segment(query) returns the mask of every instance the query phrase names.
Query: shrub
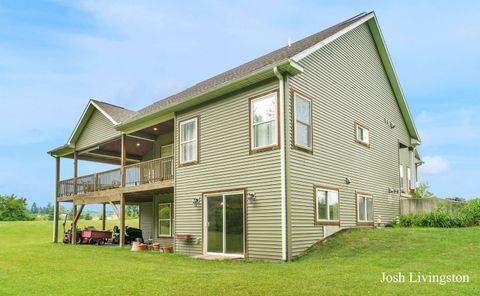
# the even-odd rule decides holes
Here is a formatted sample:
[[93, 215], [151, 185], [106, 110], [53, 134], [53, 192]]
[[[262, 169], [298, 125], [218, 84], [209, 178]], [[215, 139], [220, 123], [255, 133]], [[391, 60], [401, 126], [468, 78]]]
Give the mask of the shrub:
[[434, 211], [418, 215], [404, 215], [400, 216], [400, 221], [399, 225], [403, 227], [411, 227], [415, 226], [424, 227], [437, 227], [441, 228], [462, 227], [475, 226], [480, 225], [480, 199], [473, 199], [465, 203], [448, 203], [440, 204]]

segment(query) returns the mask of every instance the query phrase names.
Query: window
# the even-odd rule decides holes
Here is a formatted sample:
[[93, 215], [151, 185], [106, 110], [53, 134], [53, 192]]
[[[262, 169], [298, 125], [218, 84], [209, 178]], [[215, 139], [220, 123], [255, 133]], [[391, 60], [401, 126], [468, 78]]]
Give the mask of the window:
[[404, 185], [404, 169], [403, 165], [398, 166], [400, 167], [400, 188], [403, 189]]
[[414, 188], [413, 187], [411, 176], [411, 171], [410, 167], [407, 167], [407, 187], [409, 190]]
[[356, 140], [357, 142], [367, 146], [369, 145], [369, 129], [366, 127], [357, 123], [355, 124], [356, 136]]
[[192, 118], [192, 119], [184, 121], [180, 123], [180, 164], [191, 163], [196, 162], [198, 158], [197, 151], [197, 140], [198, 134], [197, 136], [198, 131], [197, 126], [198, 122], [198, 118]]
[[319, 187], [315, 189], [316, 199], [316, 222], [329, 221], [339, 221], [339, 201], [338, 190], [327, 189]]
[[311, 150], [312, 146], [312, 129], [311, 106], [311, 101], [308, 99], [298, 94], [295, 94], [294, 99], [294, 105], [295, 115], [294, 127], [295, 145], [299, 147]]
[[171, 232], [171, 221], [172, 223], [171, 214], [171, 203], [160, 203], [158, 207], [158, 236], [161, 237], [170, 237], [172, 233]]
[[357, 197], [358, 201], [357, 207], [358, 209], [357, 218], [359, 222], [373, 222], [373, 200], [372, 196], [368, 195], [358, 194]]
[[277, 106], [277, 93], [274, 92], [250, 101], [251, 123], [251, 146], [252, 150], [270, 147], [278, 145]]
[[168, 144], [170, 145], [165, 145], [161, 146], [161, 157], [168, 157], [173, 155], [173, 144]]

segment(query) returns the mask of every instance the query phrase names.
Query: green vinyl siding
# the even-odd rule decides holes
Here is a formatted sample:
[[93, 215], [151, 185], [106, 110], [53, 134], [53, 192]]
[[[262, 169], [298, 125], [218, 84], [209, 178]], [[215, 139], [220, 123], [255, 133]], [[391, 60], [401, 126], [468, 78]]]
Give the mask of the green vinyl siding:
[[173, 224], [175, 219], [173, 211], [173, 193], [167, 193], [165, 194], [157, 194], [153, 196], [153, 202], [146, 202], [140, 203], [139, 207], [140, 217], [139, 216], [140, 224], [140, 229], [142, 229], [144, 240], [152, 239], [155, 243], [160, 243], [162, 247], [166, 245], [173, 245], [173, 236], [174, 234], [172, 225], [172, 237], [158, 237], [158, 207], [159, 203], [172, 203], [172, 224]]
[[144, 155], [143, 160], [144, 161], [150, 160], [162, 157], [165, 157], [161, 155], [161, 147], [165, 145], [173, 144], [174, 140], [174, 133], [173, 131], [168, 133], [160, 135], [156, 140], [153, 145], [153, 148], [148, 153]]
[[249, 154], [249, 98], [260, 95], [278, 88], [278, 81], [273, 81], [211, 103], [190, 110], [177, 115], [176, 124], [177, 132], [176, 137], [178, 142], [178, 126], [181, 121], [199, 115], [199, 163], [185, 166], [178, 166], [178, 143], [176, 147], [176, 160], [177, 164], [175, 192], [176, 233], [189, 233], [193, 234], [193, 239], [189, 244], [182, 240], [176, 240], [176, 252], [184, 254], [195, 255], [202, 254], [203, 247], [202, 234], [202, 205], [194, 207], [192, 203], [194, 198], [202, 196], [202, 193], [235, 189], [243, 189], [256, 193], [257, 199], [253, 204], [247, 204], [247, 250], [249, 258], [257, 258], [277, 260], [281, 260], [281, 212], [280, 177], [280, 152], [276, 150], [253, 154]]
[[[297, 256], [323, 237], [324, 226], [314, 224], [314, 215], [313, 184], [338, 187], [340, 202], [340, 219], [341, 227], [356, 227], [356, 191], [367, 192], [373, 195], [375, 220], [381, 216], [382, 222], [387, 222], [399, 215], [399, 194], [388, 193], [388, 188], [399, 188], [399, 156], [398, 141], [410, 144], [410, 138], [372, 37], [367, 25], [362, 25], [337, 39], [298, 62], [306, 70], [302, 74], [289, 78], [289, 87], [290, 105], [293, 91], [298, 91], [312, 99], [313, 107], [313, 154], [290, 148], [289, 155], [289, 208], [291, 255]], [[354, 122], [366, 125], [370, 133], [370, 148], [355, 142]], [[290, 146], [293, 140], [291, 110], [290, 106], [288, 130], [290, 134], [289, 140]], [[393, 129], [386, 123], [385, 118], [397, 124]], [[347, 177], [353, 181], [348, 186], [345, 181]]]
[[106, 141], [115, 137], [116, 136], [120, 136], [120, 132], [114, 129], [114, 124], [99, 111], [95, 110], [91, 115], [82, 131], [82, 132], [75, 144], [77, 150], [84, 149]]

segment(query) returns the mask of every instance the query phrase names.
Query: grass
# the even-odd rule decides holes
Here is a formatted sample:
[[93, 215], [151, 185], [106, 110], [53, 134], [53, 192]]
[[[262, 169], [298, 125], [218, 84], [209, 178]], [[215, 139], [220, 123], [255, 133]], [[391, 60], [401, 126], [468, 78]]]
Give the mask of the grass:
[[[290, 263], [282, 263], [255, 261], [204, 261], [174, 254], [146, 253], [135, 253], [125, 249], [95, 246], [54, 244], [50, 243], [52, 224], [46, 221], [26, 222], [0, 222], [1, 243], [0, 248], [0, 295], [226, 295], [398, 295], [402, 294], [423, 295], [480, 295], [480, 228], [435, 229], [417, 228], [405, 228], [347, 231], [328, 239], [316, 247], [305, 257]], [[470, 283], [452, 283], [442, 286], [436, 283], [380, 283], [381, 273], [407, 273], [411, 271], [436, 274], [469, 274]], [[78, 225], [96, 224], [89, 220]], [[136, 221], [129, 221], [126, 225], [136, 226]]]

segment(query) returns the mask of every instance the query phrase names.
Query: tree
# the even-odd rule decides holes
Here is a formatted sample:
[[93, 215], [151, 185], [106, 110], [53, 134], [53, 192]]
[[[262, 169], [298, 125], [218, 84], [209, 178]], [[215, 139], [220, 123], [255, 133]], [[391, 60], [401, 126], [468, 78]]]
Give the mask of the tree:
[[31, 207], [30, 212], [30, 213], [34, 214], [38, 214], [39, 210], [35, 202], [34, 201]]
[[87, 212], [84, 217], [85, 220], [92, 220], [93, 218], [91, 214], [92, 213]]
[[129, 218], [138, 218], [139, 216], [139, 207], [137, 206], [128, 205], [127, 207], [126, 205], [126, 217]]
[[416, 190], [412, 193], [413, 198], [427, 198], [434, 197], [434, 195], [433, 193], [429, 191], [429, 184], [427, 183], [421, 183]]
[[22, 197], [18, 197], [14, 195], [6, 195], [4, 196], [0, 195], [0, 221], [26, 221], [33, 220], [32, 216], [29, 212], [27, 208], [27, 203], [26, 199]]

